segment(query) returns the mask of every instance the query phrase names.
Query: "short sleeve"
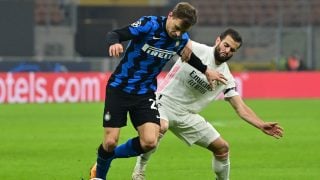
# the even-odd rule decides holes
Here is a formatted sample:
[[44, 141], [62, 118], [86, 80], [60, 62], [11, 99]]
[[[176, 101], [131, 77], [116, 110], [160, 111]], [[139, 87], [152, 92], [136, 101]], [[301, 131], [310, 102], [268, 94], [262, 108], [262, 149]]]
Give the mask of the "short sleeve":
[[181, 38], [179, 46], [177, 52], [179, 54], [181, 54], [181, 52], [184, 48], [188, 42], [190, 38], [188, 34], [189, 33], [185, 33], [181, 36], [183, 37]]
[[145, 17], [141, 17], [140, 19], [133, 23], [129, 25], [129, 29], [132, 35], [137, 36], [138, 36], [143, 33], [144, 34], [148, 33], [152, 28], [153, 28], [154, 24], [151, 19], [150, 17], [144, 16]]
[[228, 80], [229, 83], [227, 85], [224, 91], [224, 98], [229, 98], [240, 94], [237, 92], [236, 83], [234, 79], [235, 78], [230, 78], [232, 79]]

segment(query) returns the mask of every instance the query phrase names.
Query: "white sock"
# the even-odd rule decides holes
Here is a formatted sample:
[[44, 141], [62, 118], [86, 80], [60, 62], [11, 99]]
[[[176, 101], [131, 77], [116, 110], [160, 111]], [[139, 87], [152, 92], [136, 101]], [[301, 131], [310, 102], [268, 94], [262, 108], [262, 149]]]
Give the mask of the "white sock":
[[140, 156], [137, 157], [137, 159], [135, 167], [135, 171], [144, 172], [146, 168], [146, 167], [151, 155], [156, 151], [159, 145], [160, 141], [163, 136], [163, 134], [160, 134], [158, 140], [156, 147], [148, 152], [140, 155]]
[[215, 158], [213, 158], [212, 163], [212, 168], [215, 173], [217, 177], [217, 180], [229, 180], [230, 168], [230, 160], [228, 155], [228, 158], [224, 160], [219, 160]]

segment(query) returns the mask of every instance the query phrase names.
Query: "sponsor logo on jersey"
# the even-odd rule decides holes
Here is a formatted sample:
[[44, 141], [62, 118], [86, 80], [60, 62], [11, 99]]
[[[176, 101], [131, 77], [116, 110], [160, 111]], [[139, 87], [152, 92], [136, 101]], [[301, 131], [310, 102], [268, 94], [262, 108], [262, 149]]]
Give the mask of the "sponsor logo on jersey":
[[152, 56], [153, 56], [164, 59], [171, 59], [176, 53], [177, 52], [162, 49], [151, 46], [148, 44], [144, 44], [143, 48], [142, 46], [142, 51], [143, 51], [148, 54]]
[[176, 41], [175, 47], [178, 47], [180, 45], [180, 41]]
[[201, 93], [203, 94], [207, 92], [207, 91], [211, 91], [215, 90], [211, 88], [208, 82], [203, 79], [197, 75], [196, 71], [193, 70], [189, 75], [191, 78], [188, 82], [188, 84], [192, 87], [196, 89]]

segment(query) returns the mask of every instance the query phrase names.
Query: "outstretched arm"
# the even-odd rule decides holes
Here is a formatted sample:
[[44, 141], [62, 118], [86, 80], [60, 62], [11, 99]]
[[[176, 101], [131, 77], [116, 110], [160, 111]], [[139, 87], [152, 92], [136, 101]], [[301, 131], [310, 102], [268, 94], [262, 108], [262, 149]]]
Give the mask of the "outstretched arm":
[[277, 138], [277, 139], [282, 137], [283, 135], [283, 128], [280, 126], [279, 126], [277, 122], [265, 122], [257, 116], [253, 110], [245, 104], [242, 98], [238, 95], [236, 96], [235, 96], [228, 98], [227, 99], [239, 116], [247, 122], [264, 132], [266, 134], [274, 137]]

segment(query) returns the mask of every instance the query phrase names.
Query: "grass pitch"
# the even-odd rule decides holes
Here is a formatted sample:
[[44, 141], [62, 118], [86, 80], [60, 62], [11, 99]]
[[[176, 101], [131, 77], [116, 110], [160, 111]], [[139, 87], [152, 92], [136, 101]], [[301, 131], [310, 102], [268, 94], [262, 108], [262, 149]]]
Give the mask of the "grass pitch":
[[[101, 120], [103, 103], [83, 103], [81, 104], [24, 104], [0, 105], [0, 179], [11, 180], [28, 180], [32, 179], [51, 180], [73, 180], [88, 179], [89, 168], [96, 159], [96, 148], [101, 142], [103, 133]], [[231, 152], [231, 180], [318, 180], [320, 176], [320, 138], [319, 134], [320, 120], [320, 100], [246, 100], [247, 104], [262, 118], [267, 121], [278, 121], [285, 130], [285, 136], [278, 140], [268, 136], [246, 123], [238, 117], [227, 102], [221, 101], [213, 103], [201, 113], [206, 119], [212, 123], [229, 143]], [[152, 157], [147, 169], [147, 180], [205, 180], [214, 179], [214, 175], [211, 169], [211, 152], [196, 146], [188, 147], [170, 132], [162, 139], [159, 149]], [[131, 179], [131, 173], [135, 163], [135, 158], [117, 159], [112, 163], [108, 178], [112, 180], [120, 180]], [[122, 129], [120, 143], [137, 134], [130, 125]]]

